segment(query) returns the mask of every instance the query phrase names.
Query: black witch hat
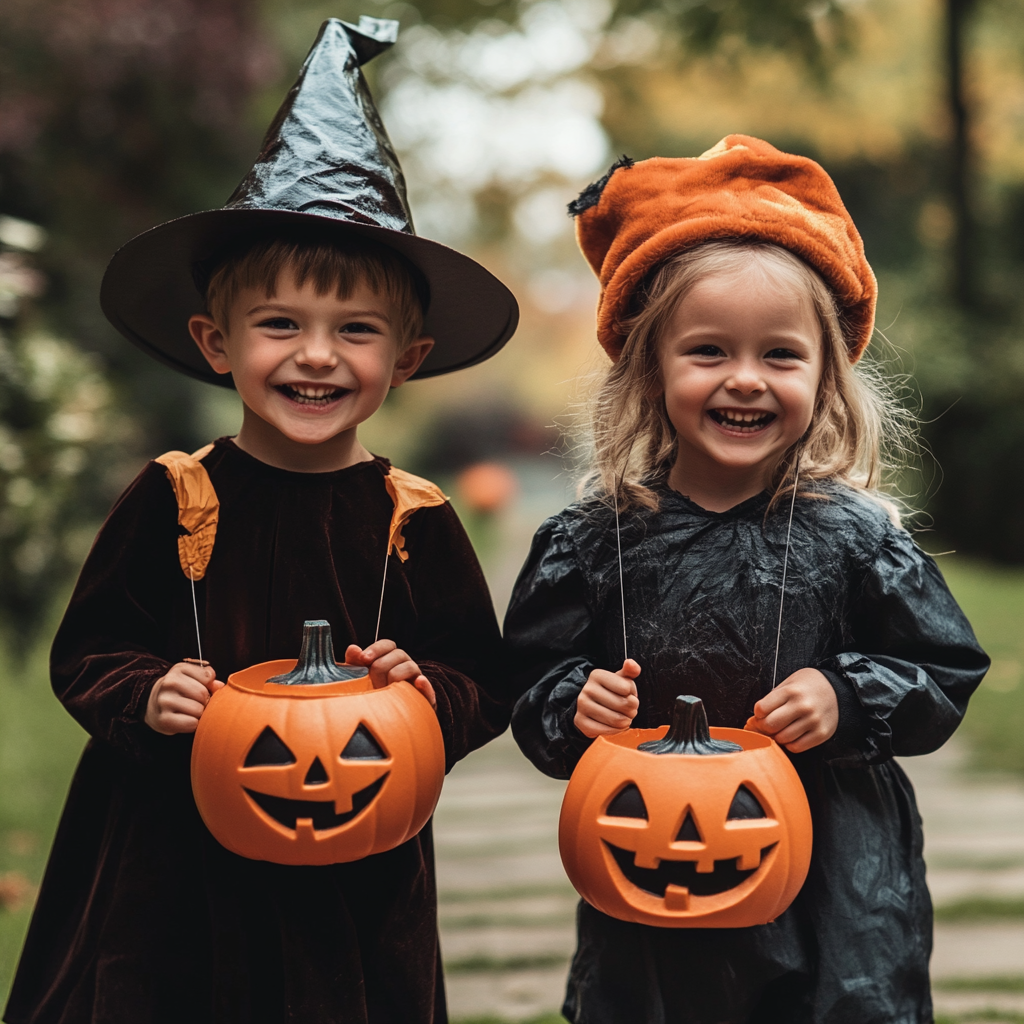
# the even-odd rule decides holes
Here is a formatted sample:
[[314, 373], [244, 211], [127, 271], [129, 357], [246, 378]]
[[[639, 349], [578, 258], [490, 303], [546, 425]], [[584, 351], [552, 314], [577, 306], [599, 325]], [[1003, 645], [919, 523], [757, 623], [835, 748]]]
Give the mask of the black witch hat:
[[191, 315], [204, 312], [205, 269], [222, 254], [252, 238], [310, 230], [341, 230], [387, 244], [410, 260], [423, 274], [430, 292], [423, 331], [437, 342], [415, 377], [429, 377], [476, 364], [495, 354], [513, 334], [518, 322], [518, 306], [512, 293], [490, 273], [466, 255], [414, 234], [401, 168], [360, 68], [396, 41], [398, 22], [363, 16], [357, 27], [333, 18], [324, 23], [296, 81], [271, 124], [257, 162], [222, 209], [197, 213], [167, 222], [132, 239], [114, 254], [102, 282], [100, 300], [105, 315], [125, 337], [170, 367], [209, 382], [231, 386], [230, 376], [213, 373], [191, 338], [186, 324]]

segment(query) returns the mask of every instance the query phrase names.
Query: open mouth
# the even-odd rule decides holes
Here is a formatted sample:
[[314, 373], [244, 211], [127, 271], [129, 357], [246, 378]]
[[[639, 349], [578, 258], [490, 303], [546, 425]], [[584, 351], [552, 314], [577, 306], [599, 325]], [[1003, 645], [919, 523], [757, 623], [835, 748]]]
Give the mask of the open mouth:
[[335, 801], [316, 801], [294, 800], [267, 795], [245, 788], [247, 794], [261, 809], [277, 822], [292, 830], [296, 829], [298, 820], [311, 820], [314, 831], [328, 830], [341, 826], [352, 820], [373, 801], [389, 775], [389, 771], [366, 787], [352, 794], [352, 810], [339, 814], [335, 813]]
[[[760, 866], [750, 870], [741, 870], [738, 866], [739, 858], [714, 861], [714, 871], [707, 873], [697, 873], [697, 860], [661, 860], [657, 869], [646, 869], [635, 866], [635, 852], [619, 848], [604, 840], [623, 875], [635, 886], [660, 898], [664, 898], [667, 886], [671, 885], [687, 889], [692, 896], [712, 896], [735, 888], [758, 870]], [[761, 863], [775, 845], [775, 843], [761, 849]]]
[[752, 433], [764, 429], [776, 418], [776, 414], [770, 411], [758, 410], [747, 411], [724, 409], [714, 409], [709, 411], [709, 415], [713, 421], [731, 431], [736, 431], [742, 433]]
[[326, 407], [341, 399], [350, 393], [351, 389], [343, 388], [331, 385], [282, 384], [275, 387], [278, 392], [295, 403], [316, 408]]

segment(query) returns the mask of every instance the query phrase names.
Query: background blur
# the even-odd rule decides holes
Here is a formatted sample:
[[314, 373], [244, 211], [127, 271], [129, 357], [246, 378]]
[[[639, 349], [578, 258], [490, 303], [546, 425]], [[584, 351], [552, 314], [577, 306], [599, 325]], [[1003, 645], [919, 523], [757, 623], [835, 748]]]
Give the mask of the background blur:
[[[0, 992], [5, 991], [82, 735], [46, 690], [45, 651], [75, 574], [109, 505], [147, 459], [174, 447], [188, 451], [236, 428], [241, 416], [234, 394], [173, 375], [123, 341], [99, 313], [97, 288], [109, 255], [132, 235], [173, 216], [221, 205], [253, 161], [263, 133], [324, 17], [369, 14], [401, 20], [400, 42], [366, 69], [406, 172], [419, 232], [468, 250], [510, 284], [523, 305], [522, 327], [504, 351], [480, 367], [397, 391], [365, 430], [369, 447], [449, 488], [479, 545], [500, 614], [534, 528], [571, 495], [569, 424], [602, 360], [593, 341], [594, 280], [576, 248], [565, 204], [619, 156], [697, 155], [729, 132], [746, 132], [818, 159], [833, 176], [862, 234], [882, 288], [876, 357], [907, 380], [905, 399], [922, 418], [925, 453], [903, 480], [927, 551], [957, 551], [941, 562], [997, 663], [972, 708], [949, 771], [992, 794], [1024, 777], [1024, 639], [1024, 417], [1024, 3], [1014, 0], [427, 0], [415, 4], [361, 0], [6, 0], [0, 8], [0, 925]], [[983, 872], [960, 896], [960, 922], [999, 922], [1024, 935], [1024, 849], [1018, 836], [984, 871], [1005, 872], [991, 897]], [[983, 991], [984, 1008], [1024, 1022], [1024, 975], [1019, 968], [951, 991]], [[551, 855], [556, 799], [540, 779], [522, 814], [512, 832]], [[523, 771], [512, 747], [498, 745], [452, 779], [456, 795], [488, 775]], [[480, 1013], [514, 1013], [486, 997], [500, 988], [494, 956], [477, 962]], [[537, 895], [530, 884], [465, 920], [501, 921]], [[997, 799], [989, 826], [997, 832], [1008, 811]], [[561, 903], [533, 918], [565, 921]], [[949, 1020], [968, 1020], [952, 996]], [[552, 1009], [540, 998], [517, 1014]], [[531, 970], [514, 954], [507, 970]]]

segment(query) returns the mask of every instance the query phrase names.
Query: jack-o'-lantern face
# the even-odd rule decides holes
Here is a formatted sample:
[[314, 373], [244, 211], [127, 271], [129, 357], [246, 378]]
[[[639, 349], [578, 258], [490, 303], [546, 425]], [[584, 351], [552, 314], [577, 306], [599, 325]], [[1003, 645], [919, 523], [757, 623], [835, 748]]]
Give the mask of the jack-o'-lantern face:
[[804, 881], [809, 864], [811, 827], [809, 810], [801, 783], [785, 754], [767, 736], [731, 729], [708, 730], [697, 698], [680, 698], [671, 730], [635, 730], [596, 741], [583, 756], [566, 790], [558, 837], [566, 872], [582, 896], [595, 907], [619, 919], [669, 927], [739, 927], [770, 922], [792, 901]]
[[[308, 755], [301, 760], [268, 724], [250, 747], [242, 766], [243, 789], [256, 806], [273, 821], [290, 830], [311, 829], [315, 832], [326, 832], [346, 825], [365, 809], [381, 791], [390, 773], [391, 760], [364, 723], [360, 723], [342, 750], [332, 758], [314, 753], [310, 762]], [[273, 794], [266, 789], [282, 790], [289, 794], [296, 791], [296, 782], [300, 786], [298, 798]]]
[[[334, 665], [328, 631], [327, 654], [321, 653], [319, 667], [310, 665], [305, 638], [301, 660], [262, 663], [230, 676], [227, 685], [212, 697], [197, 728], [192, 753], [192, 790], [205, 824], [221, 844], [242, 856], [285, 864], [326, 864], [353, 861], [400, 845], [423, 828], [437, 804], [444, 773], [444, 751], [439, 726], [429, 703], [408, 683], [394, 683], [376, 690], [364, 670]], [[317, 682], [325, 671], [334, 681]]]

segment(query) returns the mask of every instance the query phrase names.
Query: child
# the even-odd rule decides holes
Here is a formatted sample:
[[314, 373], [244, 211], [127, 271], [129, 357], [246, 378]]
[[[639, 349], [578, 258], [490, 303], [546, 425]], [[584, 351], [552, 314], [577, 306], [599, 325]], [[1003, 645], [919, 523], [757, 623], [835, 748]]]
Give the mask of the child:
[[[928, 753], [952, 735], [989, 664], [933, 562], [898, 524], [892, 505], [876, 493], [885, 407], [879, 388], [853, 368], [872, 334], [876, 286], [859, 237], [828, 176], [817, 164], [746, 136], [730, 136], [700, 158], [623, 161], [572, 205], [582, 250], [600, 277], [599, 338], [615, 362], [595, 400], [591, 496], [542, 524], [516, 588], [505, 624], [523, 694], [513, 713], [513, 731], [522, 749], [543, 772], [566, 779], [594, 737], [667, 724], [677, 694], [701, 697], [712, 725], [742, 727], [748, 719], [790, 751], [811, 805], [814, 833], [810, 874], [794, 904], [771, 925], [741, 929], [662, 929], [617, 921], [582, 903], [564, 1013], [574, 1024], [730, 1024], [749, 1021], [794, 1024], [921, 1024], [932, 1021], [928, 974], [932, 917], [922, 858], [922, 832], [910, 783], [892, 756]], [[788, 569], [776, 675], [774, 666], [785, 553]], [[616, 554], [616, 504], [621, 524], [622, 592]], [[798, 471], [790, 543], [786, 528]], [[623, 661], [623, 606], [630, 659]]]
[[[508, 290], [468, 258], [412, 234], [397, 162], [372, 105], [358, 66], [393, 40], [395, 23], [363, 19], [359, 28], [326, 22], [252, 172], [225, 209], [176, 220], [130, 242], [113, 260], [103, 286], [104, 309], [127, 335], [175, 367], [236, 386], [245, 408], [241, 430], [189, 457], [164, 458], [220, 510], [208, 570], [194, 585], [179, 566], [179, 508], [164, 463], [150, 463], [120, 498], [96, 540], [54, 643], [51, 680], [64, 705], [91, 735], [70, 791], [5, 1017], [10, 1024], [57, 1022], [436, 1024], [445, 1020], [430, 826], [399, 848], [352, 863], [323, 867], [287, 867], [238, 857], [219, 846], [200, 821], [188, 784], [191, 736], [208, 700], [234, 671], [265, 660], [297, 656], [304, 619], [327, 619], [350, 663], [366, 665], [375, 685], [407, 679], [437, 708], [448, 766], [507, 727], [509, 706], [497, 674], [499, 635], [485, 581], [456, 515], [433, 485], [397, 473], [359, 444], [357, 429], [395, 388], [416, 374], [447, 372], [495, 352], [514, 330], [517, 308]], [[412, 482], [429, 498], [404, 526], [397, 557], [388, 557], [394, 480]]]

